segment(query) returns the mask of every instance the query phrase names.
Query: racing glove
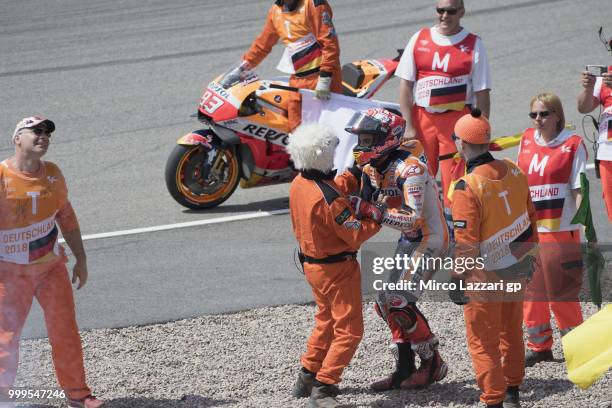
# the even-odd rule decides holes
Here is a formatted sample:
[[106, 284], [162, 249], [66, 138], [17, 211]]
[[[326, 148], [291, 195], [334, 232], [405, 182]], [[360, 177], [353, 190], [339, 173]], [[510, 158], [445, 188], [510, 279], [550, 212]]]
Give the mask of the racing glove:
[[462, 279], [456, 277], [452, 277], [450, 282], [453, 284], [454, 289], [449, 289], [449, 298], [457, 305], [462, 306], [470, 302], [470, 298], [464, 294], [464, 290], [460, 288]]
[[357, 218], [360, 219], [365, 218], [369, 218], [373, 220], [379, 224], [381, 224], [383, 220], [383, 211], [373, 203], [368, 202], [357, 196], [348, 196], [349, 202], [354, 211]]
[[328, 100], [330, 97], [330, 93], [332, 78], [331, 76], [323, 76], [323, 72], [319, 76], [317, 84], [315, 90], [315, 98], [322, 100]]

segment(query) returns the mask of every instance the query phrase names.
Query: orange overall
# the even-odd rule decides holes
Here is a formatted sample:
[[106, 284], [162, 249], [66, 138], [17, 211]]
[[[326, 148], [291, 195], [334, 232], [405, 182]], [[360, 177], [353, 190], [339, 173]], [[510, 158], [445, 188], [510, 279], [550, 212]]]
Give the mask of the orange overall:
[[34, 296], [43, 309], [57, 380], [70, 399], [82, 399], [91, 393], [86, 384], [81, 343], [75, 316], [74, 300], [67, 269], [64, 264], [67, 260], [62, 247], [57, 243], [58, 233], [57, 223], [63, 232], [69, 232], [79, 228], [76, 216], [68, 199], [65, 181], [58, 167], [50, 162], [43, 162], [40, 170], [35, 174], [26, 174], [13, 169], [5, 159], [0, 166], [0, 387], [5, 389], [12, 386], [16, 376], [19, 357], [19, 339]]
[[[531, 201], [526, 177], [516, 166], [507, 161], [496, 160], [487, 152], [467, 162], [468, 174], [460, 179], [452, 196], [452, 213], [455, 232], [457, 258], [474, 258], [480, 255], [485, 261], [486, 273], [511, 266], [524, 257], [523, 253], [515, 252], [513, 244], [537, 242], [537, 228], [535, 210]], [[463, 307], [469, 350], [478, 385], [482, 392], [480, 399], [485, 404], [494, 405], [503, 401], [507, 387], [521, 384], [524, 376], [524, 349], [522, 325], [522, 301], [485, 301], [475, 300], [478, 295], [465, 291], [473, 299]], [[475, 269], [464, 279], [468, 282], [483, 281], [484, 269]]]
[[[342, 93], [340, 58], [340, 51], [337, 36], [332, 20], [333, 13], [326, 0], [300, 0], [294, 11], [285, 11], [278, 0], [269, 10], [263, 30], [243, 56], [243, 60], [255, 68], [271, 51], [273, 46], [280, 40], [285, 44], [286, 49], [278, 68], [287, 73], [291, 74], [289, 86], [307, 89], [315, 89], [320, 75], [332, 77], [331, 92]], [[301, 95], [295, 92], [289, 102], [288, 112], [289, 128], [294, 129], [301, 123]]]
[[307, 342], [307, 349], [301, 358], [302, 366], [308, 370], [316, 373], [316, 380], [326, 384], [334, 384], [340, 382], [343, 370], [349, 363], [358, 347], [363, 334], [363, 324], [360, 267], [354, 255], [363, 242], [379, 231], [381, 225], [369, 219], [357, 220], [348, 200], [343, 194], [357, 188], [357, 179], [347, 171], [334, 181], [333, 176], [326, 176], [319, 172], [304, 171], [293, 180], [290, 189], [290, 211], [293, 229], [304, 257], [304, 272], [318, 307], [315, 317], [315, 326]]

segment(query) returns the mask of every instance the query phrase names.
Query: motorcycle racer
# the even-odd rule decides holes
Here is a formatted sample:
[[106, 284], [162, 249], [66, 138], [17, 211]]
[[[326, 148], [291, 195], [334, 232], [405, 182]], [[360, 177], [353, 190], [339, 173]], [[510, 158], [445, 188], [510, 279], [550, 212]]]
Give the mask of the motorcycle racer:
[[[384, 212], [382, 224], [401, 231], [395, 255], [423, 258], [443, 256], [449, 249], [449, 235], [436, 183], [429, 172], [423, 146], [417, 140], [399, 142], [404, 132], [405, 119], [379, 107], [354, 114], [345, 130], [358, 136], [358, 145], [355, 150], [357, 163], [364, 166], [360, 197], [351, 197], [356, 208], [364, 200], [373, 201]], [[432, 332], [426, 319], [415, 304], [421, 294], [421, 289], [413, 291], [387, 291], [381, 292], [375, 308], [391, 329], [396, 368], [392, 374], [371, 384], [371, 388], [378, 392], [395, 388], [412, 389], [424, 387], [445, 377], [448, 370], [438, 351], [438, 339]], [[412, 266], [404, 270], [393, 270], [390, 279], [393, 283], [402, 280], [417, 282], [430, 279], [435, 271], [427, 268], [427, 262], [422, 262], [416, 269]], [[421, 362], [419, 369], [415, 371], [415, 353], [419, 355]]]
[[[340, 52], [337, 36], [332, 20], [333, 12], [326, 0], [276, 0], [269, 10], [263, 30], [244, 55], [241, 67], [246, 70], [257, 66], [271, 51], [273, 47], [280, 39], [286, 47], [277, 69], [291, 75], [288, 86], [315, 90], [317, 99], [329, 99], [331, 91], [341, 93], [342, 89], [341, 79]], [[290, 130], [295, 129], [301, 120], [301, 109], [300, 96], [297, 92], [290, 101], [288, 113]]]

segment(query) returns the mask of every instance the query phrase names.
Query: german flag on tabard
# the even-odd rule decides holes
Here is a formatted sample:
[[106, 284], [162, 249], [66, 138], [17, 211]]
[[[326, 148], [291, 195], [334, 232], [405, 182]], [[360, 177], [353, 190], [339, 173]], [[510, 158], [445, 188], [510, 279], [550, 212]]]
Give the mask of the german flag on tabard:
[[533, 235], [533, 230], [530, 224], [527, 229], [516, 238], [516, 239], [509, 243], [509, 247], [512, 255], [518, 260], [522, 260], [526, 255], [534, 254], [537, 252], [536, 243], [532, 242], [531, 239]]
[[467, 89], [467, 84], [438, 88], [431, 89], [429, 104], [430, 107], [440, 109], [454, 110], [458, 111], [463, 109], [465, 105]]
[[57, 226], [53, 226], [55, 227], [45, 236], [37, 240], [33, 241], [29, 243], [29, 259], [30, 263], [40, 259], [52, 252], [58, 236], [58, 230]]
[[292, 55], [292, 63], [296, 74], [304, 74], [310, 71], [315, 72], [320, 66], [322, 62], [322, 49], [318, 42], [314, 41], [312, 44]]
[[609, 121], [608, 119], [607, 137], [607, 139], [608, 141], [612, 141], [612, 119], [610, 119]]
[[544, 227], [553, 230], [559, 230], [565, 198], [555, 199], [534, 201], [533, 203], [536, 211], [538, 220], [537, 223], [539, 227]]

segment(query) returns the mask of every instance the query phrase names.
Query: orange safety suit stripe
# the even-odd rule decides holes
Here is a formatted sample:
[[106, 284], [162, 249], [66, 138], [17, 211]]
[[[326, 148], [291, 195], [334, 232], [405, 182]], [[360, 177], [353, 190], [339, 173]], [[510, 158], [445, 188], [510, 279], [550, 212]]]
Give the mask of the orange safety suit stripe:
[[551, 308], [562, 336], [583, 322], [583, 318], [580, 304], [577, 300], [582, 283], [583, 272], [581, 247], [579, 230], [547, 233], [543, 231], [539, 233], [540, 244], [539, 263], [532, 280], [527, 287], [523, 311], [528, 340], [528, 347], [535, 351], [543, 351], [552, 349], [553, 343], [550, 309]]
[[12, 386], [16, 376], [19, 357], [19, 338], [34, 297], [37, 299], [43, 310], [56, 374], [59, 384], [69, 398], [81, 399], [92, 393], [86, 384], [81, 341], [76, 321], [73, 295], [67, 269], [62, 258], [56, 261], [33, 265], [22, 265], [0, 262], [0, 388], [8, 388]]

